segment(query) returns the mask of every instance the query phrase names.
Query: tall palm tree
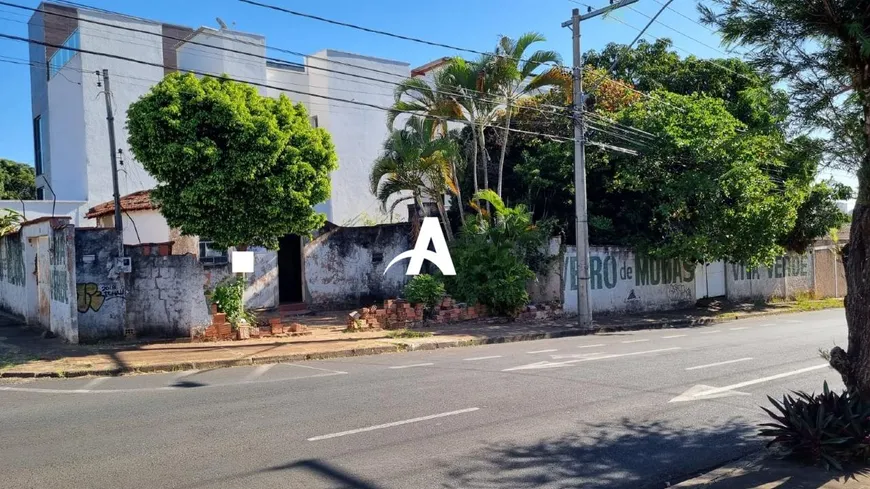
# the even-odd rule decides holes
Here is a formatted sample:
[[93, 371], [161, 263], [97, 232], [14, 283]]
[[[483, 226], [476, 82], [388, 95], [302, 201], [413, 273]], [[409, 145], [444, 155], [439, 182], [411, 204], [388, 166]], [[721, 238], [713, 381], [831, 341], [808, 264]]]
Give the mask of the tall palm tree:
[[[454, 139], [436, 136], [438, 121], [411, 116], [403, 129], [394, 130], [386, 141], [382, 155], [375, 162], [370, 177], [370, 187], [372, 192], [381, 202], [382, 208], [392, 214], [397, 206], [408, 201], [413, 201], [421, 218], [425, 215], [423, 196], [435, 202], [444, 225], [448, 240], [453, 238], [444, 203], [444, 196], [449, 193], [458, 194], [453, 170], [458, 152]], [[403, 197], [395, 195], [408, 190], [412, 195]], [[388, 210], [388, 201], [394, 199]]]
[[488, 70], [495, 78], [496, 90], [504, 106], [504, 131], [498, 169], [497, 193], [500, 198], [502, 194], [503, 170], [511, 123], [511, 116], [516, 106], [517, 101], [534, 93], [545, 87], [562, 84], [561, 68], [554, 66], [536, 74], [539, 68], [545, 65], [561, 64], [561, 56], [554, 51], [539, 50], [526, 57], [526, 52], [531, 45], [547, 40], [543, 35], [529, 31], [515, 40], [503, 35], [495, 51], [495, 55], [490, 58], [490, 66]]

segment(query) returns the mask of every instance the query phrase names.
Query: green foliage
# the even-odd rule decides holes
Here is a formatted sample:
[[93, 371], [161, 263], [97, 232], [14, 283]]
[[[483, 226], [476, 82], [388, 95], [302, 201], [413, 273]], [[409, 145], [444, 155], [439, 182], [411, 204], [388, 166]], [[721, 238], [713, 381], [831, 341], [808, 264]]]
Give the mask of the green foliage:
[[284, 96], [274, 99], [259, 95], [254, 87], [222, 78], [197, 78], [191, 74], [172, 73], [128, 109], [129, 144], [136, 158], [159, 183], [152, 195], [170, 226], [180, 228], [184, 234], [209, 236], [220, 247], [243, 245], [277, 248], [279, 238], [287, 234], [308, 234], [325, 223], [325, 216], [314, 211], [313, 206], [328, 199], [330, 192], [329, 173], [337, 168], [337, 158], [330, 136], [325, 130], [311, 127], [307, 112], [301, 104], [294, 105]]
[[457, 272], [456, 276], [446, 278], [447, 289], [454, 298], [469, 303], [482, 303], [498, 314], [513, 315], [520, 308], [528, 303], [529, 298], [525, 284], [536, 276], [530, 265], [543, 268], [547, 263], [543, 256], [542, 250], [550, 234], [543, 228], [534, 224], [531, 213], [523, 206], [507, 207], [492, 190], [483, 190], [474, 195], [473, 199], [488, 202], [492, 213], [480, 207], [474, 219], [469, 219], [451, 248], [451, 253]]
[[25, 164], [6, 159], [0, 158], [0, 200], [27, 200], [36, 198], [35, 173], [34, 168]]
[[[714, 0], [700, 7], [704, 22], [717, 27], [725, 43], [745, 47], [747, 59], [759, 70], [768, 74], [774, 82], [788, 83], [790, 100], [795, 116], [792, 120], [798, 128], [826, 133], [825, 152], [830, 163], [853, 169], [867, 161], [868, 135], [860, 131], [861, 120], [870, 106], [870, 78], [865, 74], [870, 58], [870, 13], [865, 0], [808, 1], [776, 0]], [[866, 176], [859, 175], [859, 180], [865, 180]]]
[[789, 233], [782, 239], [781, 244], [790, 251], [803, 252], [818, 238], [827, 236], [832, 230], [836, 231], [850, 221], [850, 216], [839, 209], [835, 201], [851, 199], [852, 189], [845, 185], [835, 182], [821, 182], [812, 185], [809, 194], [797, 210], [798, 216], [795, 225]]
[[430, 313], [434, 310], [436, 306], [445, 295], [445, 287], [443, 283], [440, 279], [428, 274], [421, 274], [412, 278], [406, 285], [403, 292], [404, 298], [412, 303], [419, 303], [424, 304], [425, 310]]
[[236, 326], [243, 320], [251, 324], [256, 324], [256, 318], [244, 309], [244, 301], [243, 297], [246, 286], [246, 280], [241, 276], [228, 277], [219, 283], [214, 289], [211, 294], [210, 299], [212, 303], [216, 304], [219, 311], [226, 314], [227, 321]]
[[422, 331], [418, 331], [407, 329], [403, 329], [399, 330], [391, 330], [386, 333], [388, 337], [393, 338], [415, 338], [430, 337], [434, 334], [432, 332]]
[[23, 215], [12, 209], [0, 209], [0, 236], [17, 232], [23, 219]]
[[775, 445], [785, 450], [785, 454], [814, 464], [821, 464], [828, 468], [833, 467], [840, 469], [842, 463], [850, 461], [867, 462], [870, 458], [870, 404], [865, 401], [853, 390], [837, 393], [829, 390], [826, 381], [821, 394], [810, 394], [803, 392], [796, 392], [792, 395], [784, 395], [781, 403], [768, 396], [777, 412], [762, 408], [775, 422], [762, 424], [761, 436], [773, 438], [767, 446]]

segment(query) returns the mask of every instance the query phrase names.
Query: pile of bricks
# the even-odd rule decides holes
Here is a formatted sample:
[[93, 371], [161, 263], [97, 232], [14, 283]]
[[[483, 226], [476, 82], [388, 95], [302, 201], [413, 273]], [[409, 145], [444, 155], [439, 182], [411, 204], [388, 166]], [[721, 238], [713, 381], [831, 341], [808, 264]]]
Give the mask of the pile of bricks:
[[[376, 305], [353, 311], [347, 317], [347, 329], [352, 331], [370, 329], [400, 329], [412, 327], [424, 320], [424, 306], [420, 304], [412, 304], [402, 299], [387, 299], [380, 308]], [[486, 306], [480, 305], [469, 306], [457, 302], [447, 295], [437, 306], [431, 319], [438, 324], [478, 319], [489, 315]]]
[[226, 313], [215, 313], [212, 314], [212, 324], [203, 331], [202, 338], [206, 341], [231, 340], [235, 338], [232, 326], [226, 319]]
[[[212, 307], [212, 324], [204, 330], [195, 331], [191, 331], [191, 341], [221, 341], [241, 339], [230, 323], [226, 319], [226, 314], [216, 312], [216, 308]], [[299, 336], [309, 335], [313, 334], [306, 326], [298, 323], [292, 323], [288, 325], [283, 324], [280, 318], [270, 318], [268, 326], [262, 327], [255, 324], [250, 326], [250, 338], [254, 339], [259, 338], [272, 336], [276, 337]]]
[[540, 304], [536, 305], [529, 305], [522, 309], [516, 318], [525, 320], [548, 319], [553, 319], [564, 316], [563, 310], [560, 304]]
[[378, 329], [401, 329], [410, 327], [423, 320], [424, 308], [422, 304], [413, 304], [401, 299], [387, 299], [381, 308], [376, 305], [353, 311], [348, 315], [347, 324], [348, 330]]

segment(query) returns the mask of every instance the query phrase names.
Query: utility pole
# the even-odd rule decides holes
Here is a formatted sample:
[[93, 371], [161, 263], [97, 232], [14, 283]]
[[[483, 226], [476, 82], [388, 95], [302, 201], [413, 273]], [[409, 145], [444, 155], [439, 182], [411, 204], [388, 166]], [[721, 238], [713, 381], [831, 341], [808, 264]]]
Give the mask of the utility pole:
[[575, 165], [574, 169], [576, 241], [577, 256], [576, 263], [578, 314], [578, 326], [591, 328], [592, 320], [589, 292], [589, 245], [585, 155], [586, 138], [585, 115], [585, 95], [582, 88], [583, 62], [582, 58], [580, 22], [595, 17], [634, 3], [640, 0], [624, 0], [615, 2], [611, 0], [611, 5], [594, 11], [590, 8], [586, 14], [580, 16], [579, 9], [572, 9], [572, 19], [563, 23], [561, 27], [571, 27], [573, 36], [573, 115], [576, 119], [574, 125]]
[[105, 98], [110, 151], [114, 201], [114, 218], [115, 228], [123, 241], [123, 224], [121, 210], [116, 153], [116, 146], [113, 111], [112, 107], [109, 75], [107, 69], [102, 69], [102, 76], [104, 87], [103, 91]]

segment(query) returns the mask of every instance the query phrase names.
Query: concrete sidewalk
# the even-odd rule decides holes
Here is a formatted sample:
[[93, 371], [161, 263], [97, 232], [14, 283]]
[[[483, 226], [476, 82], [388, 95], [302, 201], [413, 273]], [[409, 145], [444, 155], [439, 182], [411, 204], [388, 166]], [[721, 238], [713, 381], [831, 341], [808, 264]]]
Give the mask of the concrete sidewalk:
[[89, 375], [118, 375], [128, 373], [197, 369], [401, 352], [409, 350], [430, 349], [586, 335], [598, 332], [687, 327], [762, 315], [798, 312], [836, 306], [843, 303], [829, 300], [798, 303], [713, 305], [708, 307], [679, 311], [633, 315], [597, 317], [593, 329], [578, 328], [571, 318], [546, 321], [509, 321], [500, 318], [418, 328], [431, 336], [411, 338], [394, 338], [389, 331], [343, 332], [346, 312], [321, 313], [315, 316], [301, 316], [295, 320], [310, 327], [312, 334], [306, 336], [238, 341], [195, 343], [183, 341], [163, 341], [114, 343], [90, 345], [69, 345], [58, 339], [43, 339], [14, 319], [0, 313], [0, 377], [67, 377]]
[[870, 470], [865, 469], [840, 471], [827, 471], [822, 468], [802, 465], [797, 462], [777, 459], [771, 453], [762, 452], [744, 458], [700, 476], [673, 486], [682, 489], [862, 489], [870, 488]]

